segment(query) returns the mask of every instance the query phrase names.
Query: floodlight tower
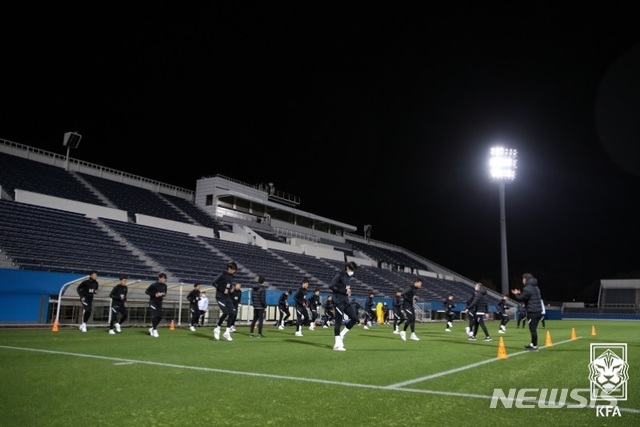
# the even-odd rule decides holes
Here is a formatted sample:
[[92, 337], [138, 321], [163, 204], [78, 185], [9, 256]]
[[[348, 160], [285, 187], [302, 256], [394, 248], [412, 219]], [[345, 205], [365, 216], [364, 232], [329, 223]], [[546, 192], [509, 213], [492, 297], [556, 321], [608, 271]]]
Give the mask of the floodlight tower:
[[505, 183], [514, 180], [517, 163], [517, 150], [506, 148], [502, 146], [495, 146], [490, 149], [489, 169], [492, 179], [498, 182], [499, 186], [500, 210], [501, 246], [502, 291], [502, 295], [508, 295], [509, 291], [508, 274], [507, 249], [506, 226], [505, 199]]

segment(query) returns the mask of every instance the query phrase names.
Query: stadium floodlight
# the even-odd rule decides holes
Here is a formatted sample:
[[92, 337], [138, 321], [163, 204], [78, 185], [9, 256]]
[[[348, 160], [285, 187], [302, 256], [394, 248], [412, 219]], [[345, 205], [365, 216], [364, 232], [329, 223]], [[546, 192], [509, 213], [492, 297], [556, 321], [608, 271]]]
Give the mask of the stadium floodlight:
[[515, 180], [515, 175], [517, 163], [517, 150], [506, 148], [502, 146], [495, 146], [490, 149], [489, 169], [491, 177], [499, 183], [500, 208], [501, 250], [502, 288], [502, 294], [508, 295], [509, 291], [508, 274], [507, 249], [506, 228], [505, 195], [505, 182]]
[[82, 140], [82, 135], [76, 132], [65, 132], [63, 140], [63, 144], [67, 149], [66, 153], [65, 166], [65, 170], [68, 170], [68, 167], [70, 150], [78, 148], [81, 138]]

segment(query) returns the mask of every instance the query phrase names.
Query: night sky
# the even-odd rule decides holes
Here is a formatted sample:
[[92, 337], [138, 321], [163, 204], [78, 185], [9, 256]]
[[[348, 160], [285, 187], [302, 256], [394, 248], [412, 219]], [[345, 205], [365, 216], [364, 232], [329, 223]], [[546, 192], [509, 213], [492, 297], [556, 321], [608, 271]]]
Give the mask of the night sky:
[[133, 2], [118, 4], [39, 5], [37, 14], [28, 9], [2, 12], [0, 31], [2, 96], [0, 138], [64, 154], [63, 132], [76, 131], [83, 135], [79, 148], [71, 152], [72, 157], [194, 190], [198, 178], [221, 174], [252, 184], [274, 182], [276, 189], [301, 197], [300, 209], [359, 227], [372, 224], [372, 238], [402, 246], [471, 279], [501, 285], [499, 186], [490, 180], [487, 166], [490, 146], [500, 143], [519, 151], [517, 178], [506, 186], [506, 216], [510, 282], [515, 286], [525, 271], [537, 276], [546, 301], [596, 301], [600, 278], [640, 278], [639, 222], [640, 190], [640, 31], [633, 2], [600, 2], [558, 7], [557, 2], [429, 2], [372, 7], [370, 3], [250, 2], [189, 2]]

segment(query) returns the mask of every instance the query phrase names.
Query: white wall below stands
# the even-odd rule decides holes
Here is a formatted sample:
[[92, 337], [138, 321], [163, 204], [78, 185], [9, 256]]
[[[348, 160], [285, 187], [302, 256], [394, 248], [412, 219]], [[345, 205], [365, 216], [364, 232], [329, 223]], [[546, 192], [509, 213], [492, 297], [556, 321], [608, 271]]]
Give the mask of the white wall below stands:
[[141, 214], [136, 214], [136, 223], [140, 225], [144, 225], [158, 228], [186, 233], [193, 236], [215, 237], [214, 230], [211, 228], [175, 221], [149, 216]]
[[128, 220], [126, 211], [65, 199], [24, 190], [15, 189], [15, 201], [28, 204], [83, 214], [90, 218], [96, 218], [101, 217], [125, 222]]

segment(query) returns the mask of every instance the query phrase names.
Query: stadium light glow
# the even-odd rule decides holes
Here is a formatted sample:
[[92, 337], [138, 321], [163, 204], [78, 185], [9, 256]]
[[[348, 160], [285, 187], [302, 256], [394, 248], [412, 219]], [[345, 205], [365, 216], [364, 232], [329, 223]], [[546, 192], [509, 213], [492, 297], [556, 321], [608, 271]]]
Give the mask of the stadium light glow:
[[499, 183], [500, 207], [501, 252], [501, 278], [502, 282], [501, 287], [503, 295], [509, 295], [508, 269], [507, 252], [506, 223], [505, 196], [505, 182], [514, 180], [517, 166], [517, 150], [506, 148], [502, 146], [495, 146], [490, 149], [489, 167], [491, 178]]

